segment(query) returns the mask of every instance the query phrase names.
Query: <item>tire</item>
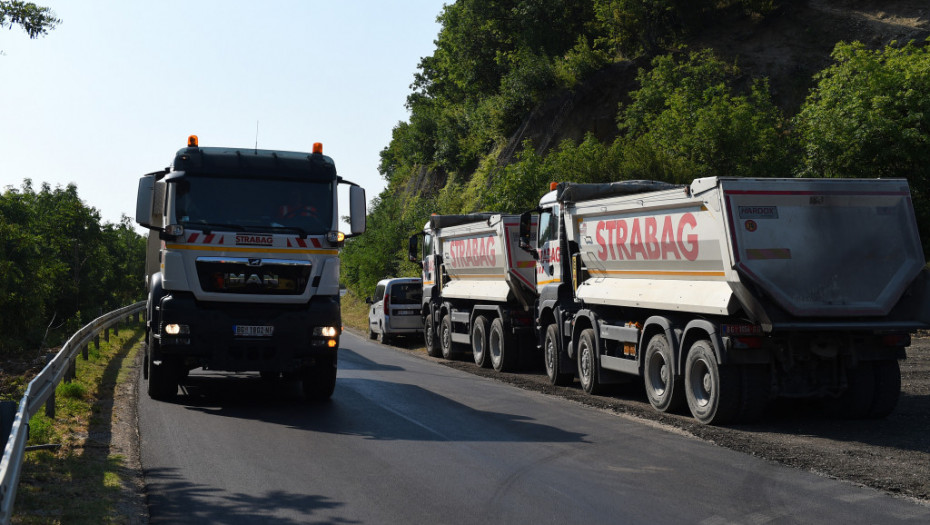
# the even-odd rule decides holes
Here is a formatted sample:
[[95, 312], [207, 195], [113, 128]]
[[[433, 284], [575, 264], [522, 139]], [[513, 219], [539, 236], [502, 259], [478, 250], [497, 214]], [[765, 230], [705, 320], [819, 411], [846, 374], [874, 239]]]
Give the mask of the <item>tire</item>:
[[475, 364], [482, 368], [491, 368], [491, 363], [488, 350], [488, 326], [487, 319], [483, 316], [477, 316], [472, 324], [471, 335], [471, 346]]
[[685, 392], [689, 408], [694, 418], [703, 424], [712, 425], [720, 425], [732, 421], [738, 413], [740, 406], [740, 377], [738, 368], [718, 365], [710, 341], [706, 340], [698, 340], [691, 346], [685, 364]]
[[384, 330], [384, 327], [379, 325], [380, 332], [377, 335], [377, 339], [380, 344], [386, 345], [390, 344], [391, 337], [386, 334]]
[[440, 325], [439, 340], [439, 344], [441, 352], [441, 356], [445, 359], [449, 360], [453, 359], [452, 328], [451, 314], [445, 314], [442, 319]]
[[647, 397], [651, 405], [660, 412], [672, 412], [682, 408], [685, 402], [684, 385], [683, 379], [676, 371], [674, 354], [664, 334], [656, 334], [649, 339], [643, 361], [643, 375]]
[[747, 365], [739, 366], [741, 391], [739, 412], [736, 418], [740, 422], [754, 422], [760, 420], [766, 409], [771, 399], [772, 387], [769, 365]]
[[557, 326], [554, 323], [547, 326], [545, 334], [543, 349], [545, 370], [551, 384], [557, 386], [565, 386], [571, 384], [574, 378], [572, 373], [567, 373], [562, 370], [560, 350], [560, 340], [558, 334]]
[[875, 397], [876, 387], [875, 370], [872, 361], [860, 361], [857, 366], [846, 369], [847, 387], [838, 397], [824, 399], [824, 407], [829, 416], [843, 419], [860, 419], [870, 417]]
[[423, 322], [424, 332], [424, 342], [426, 349], [428, 355], [432, 357], [440, 357], [442, 354], [440, 349], [439, 340], [435, 333], [435, 329], [432, 323], [432, 315], [426, 315]]
[[378, 334], [376, 334], [372, 329], [371, 324], [369, 321], [368, 330], [368, 336], [370, 340], [374, 340], [377, 338]]
[[488, 346], [492, 367], [499, 372], [511, 372], [515, 371], [519, 362], [519, 348], [515, 341], [506, 333], [502, 320], [500, 318], [496, 318], [492, 321], [488, 341]]
[[901, 382], [901, 377], [899, 364], [896, 359], [889, 359], [874, 362], [873, 366], [874, 370], [874, 396], [873, 403], [868, 415], [869, 418], [885, 418], [893, 411], [896, 406], [900, 396]]
[[579, 339], [577, 352], [578, 368], [578, 374], [582, 388], [587, 394], [594, 395], [598, 395], [603, 393], [604, 387], [599, 378], [598, 352], [597, 352], [595, 335], [593, 329], [588, 328], [582, 331]]
[[154, 363], [154, 358], [158, 348], [158, 344], [154, 338], [150, 338], [150, 346], [147, 357], [146, 363], [148, 380], [147, 391], [150, 398], [162, 401], [168, 401], [172, 400], [176, 397], [179, 384], [178, 377], [177, 368], [172, 360], [163, 357], [159, 366]]
[[305, 397], [308, 401], [315, 402], [324, 401], [330, 398], [334, 391], [337, 373], [337, 358], [333, 356], [318, 359], [314, 365], [307, 366], [301, 371], [302, 389]]

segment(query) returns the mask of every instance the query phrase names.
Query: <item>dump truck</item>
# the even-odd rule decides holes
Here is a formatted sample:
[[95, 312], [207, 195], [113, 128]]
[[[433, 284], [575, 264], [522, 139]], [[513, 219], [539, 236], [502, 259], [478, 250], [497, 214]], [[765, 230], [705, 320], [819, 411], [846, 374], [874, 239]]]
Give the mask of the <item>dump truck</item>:
[[[471, 352], [477, 365], [501, 371], [513, 371], [530, 359], [529, 353], [534, 352], [533, 318], [536, 296], [535, 262], [530, 253], [519, 248], [520, 216], [488, 212], [463, 215], [432, 215], [422, 232], [410, 237], [409, 259], [421, 265], [423, 288], [422, 310], [424, 337], [428, 354], [450, 358], [458, 351]], [[531, 218], [527, 223], [530, 232], [534, 223]]]
[[[365, 232], [365, 189], [338, 176], [333, 160], [322, 153], [322, 143], [315, 143], [310, 153], [237, 148], [201, 147], [193, 134], [168, 168], [140, 177], [135, 221], [149, 230], [146, 258], [146, 344], [144, 373], [150, 397], [163, 400], [175, 396], [180, 382], [193, 368], [222, 371], [258, 371], [263, 378], [286, 377], [301, 380], [307, 399], [330, 398], [335, 386], [339, 340], [342, 329], [340, 306], [340, 251], [345, 238]], [[349, 235], [340, 231], [337, 186], [349, 185]]]
[[899, 360], [904, 358], [912, 332], [930, 327], [930, 283], [906, 180], [818, 179], [764, 179], [709, 177], [682, 186], [651, 181], [627, 181], [604, 184], [557, 183], [540, 201], [537, 209], [521, 215], [520, 245], [537, 258], [537, 289], [534, 328], [549, 381], [560, 386], [578, 379], [585, 392], [598, 394], [611, 384], [641, 376], [650, 404], [663, 413], [688, 407], [693, 417], [705, 425], [756, 419], [774, 397], [822, 399], [829, 410], [841, 417], [862, 418], [884, 417], [895, 409], [900, 390]]

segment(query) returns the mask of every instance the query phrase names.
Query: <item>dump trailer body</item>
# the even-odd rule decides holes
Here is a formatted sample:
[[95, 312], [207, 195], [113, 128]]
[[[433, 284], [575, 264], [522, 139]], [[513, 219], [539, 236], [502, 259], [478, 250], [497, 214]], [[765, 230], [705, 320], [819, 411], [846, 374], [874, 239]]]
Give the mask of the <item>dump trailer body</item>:
[[568, 220], [573, 226], [569, 240], [576, 240], [589, 276], [578, 288], [578, 298], [588, 303], [725, 315], [741, 312], [770, 329], [782, 321], [786, 326], [872, 316], [877, 322], [894, 321], [886, 318], [925, 265], [907, 183], [902, 180], [769, 179], [700, 178], [690, 186], [655, 192], [570, 203], [565, 207]]
[[470, 351], [478, 364], [505, 371], [516, 368], [522, 360], [521, 353], [533, 348], [520, 340], [532, 340], [532, 313], [536, 300], [535, 262], [531, 254], [519, 248], [520, 216], [491, 213], [483, 214], [432, 216], [424, 229], [423, 271], [424, 293], [424, 329], [427, 347], [432, 354], [449, 357], [456, 348]]

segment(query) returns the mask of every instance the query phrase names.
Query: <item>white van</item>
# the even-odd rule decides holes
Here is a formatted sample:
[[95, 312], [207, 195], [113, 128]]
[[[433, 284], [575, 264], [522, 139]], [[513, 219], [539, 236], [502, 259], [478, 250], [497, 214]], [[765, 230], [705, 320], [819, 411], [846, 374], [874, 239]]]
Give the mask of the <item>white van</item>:
[[368, 333], [371, 340], [376, 338], [382, 343], [386, 343], [395, 336], [403, 335], [405, 336], [422, 334], [423, 326], [420, 310], [422, 299], [422, 280], [418, 278], [393, 278], [381, 280], [377, 284], [374, 296], [366, 299], [366, 303], [370, 304]]

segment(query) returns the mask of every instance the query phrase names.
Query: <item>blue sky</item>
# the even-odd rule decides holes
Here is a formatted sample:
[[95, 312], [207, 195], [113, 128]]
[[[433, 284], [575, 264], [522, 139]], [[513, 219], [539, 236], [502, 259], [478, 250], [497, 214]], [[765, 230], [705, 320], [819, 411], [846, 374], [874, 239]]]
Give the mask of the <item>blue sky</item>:
[[20, 186], [25, 178], [55, 186], [76, 183], [81, 200], [99, 210], [105, 222], [118, 222], [122, 214], [134, 217], [136, 186], [140, 175], [167, 167], [189, 134], [198, 134], [202, 146], [254, 147], [258, 123], [258, 148], [309, 151], [313, 142], [321, 142], [342, 176], [365, 187], [369, 201], [386, 186], [377, 169], [380, 151], [390, 142], [392, 127], [410, 117], [403, 105], [421, 57], [431, 55], [440, 27], [436, 22], [445, 0], [365, 1], [161, 1], [37, 0], [38, 5], [50, 7], [63, 22], [46, 36], [31, 41], [20, 28], [0, 31], [0, 190]]

